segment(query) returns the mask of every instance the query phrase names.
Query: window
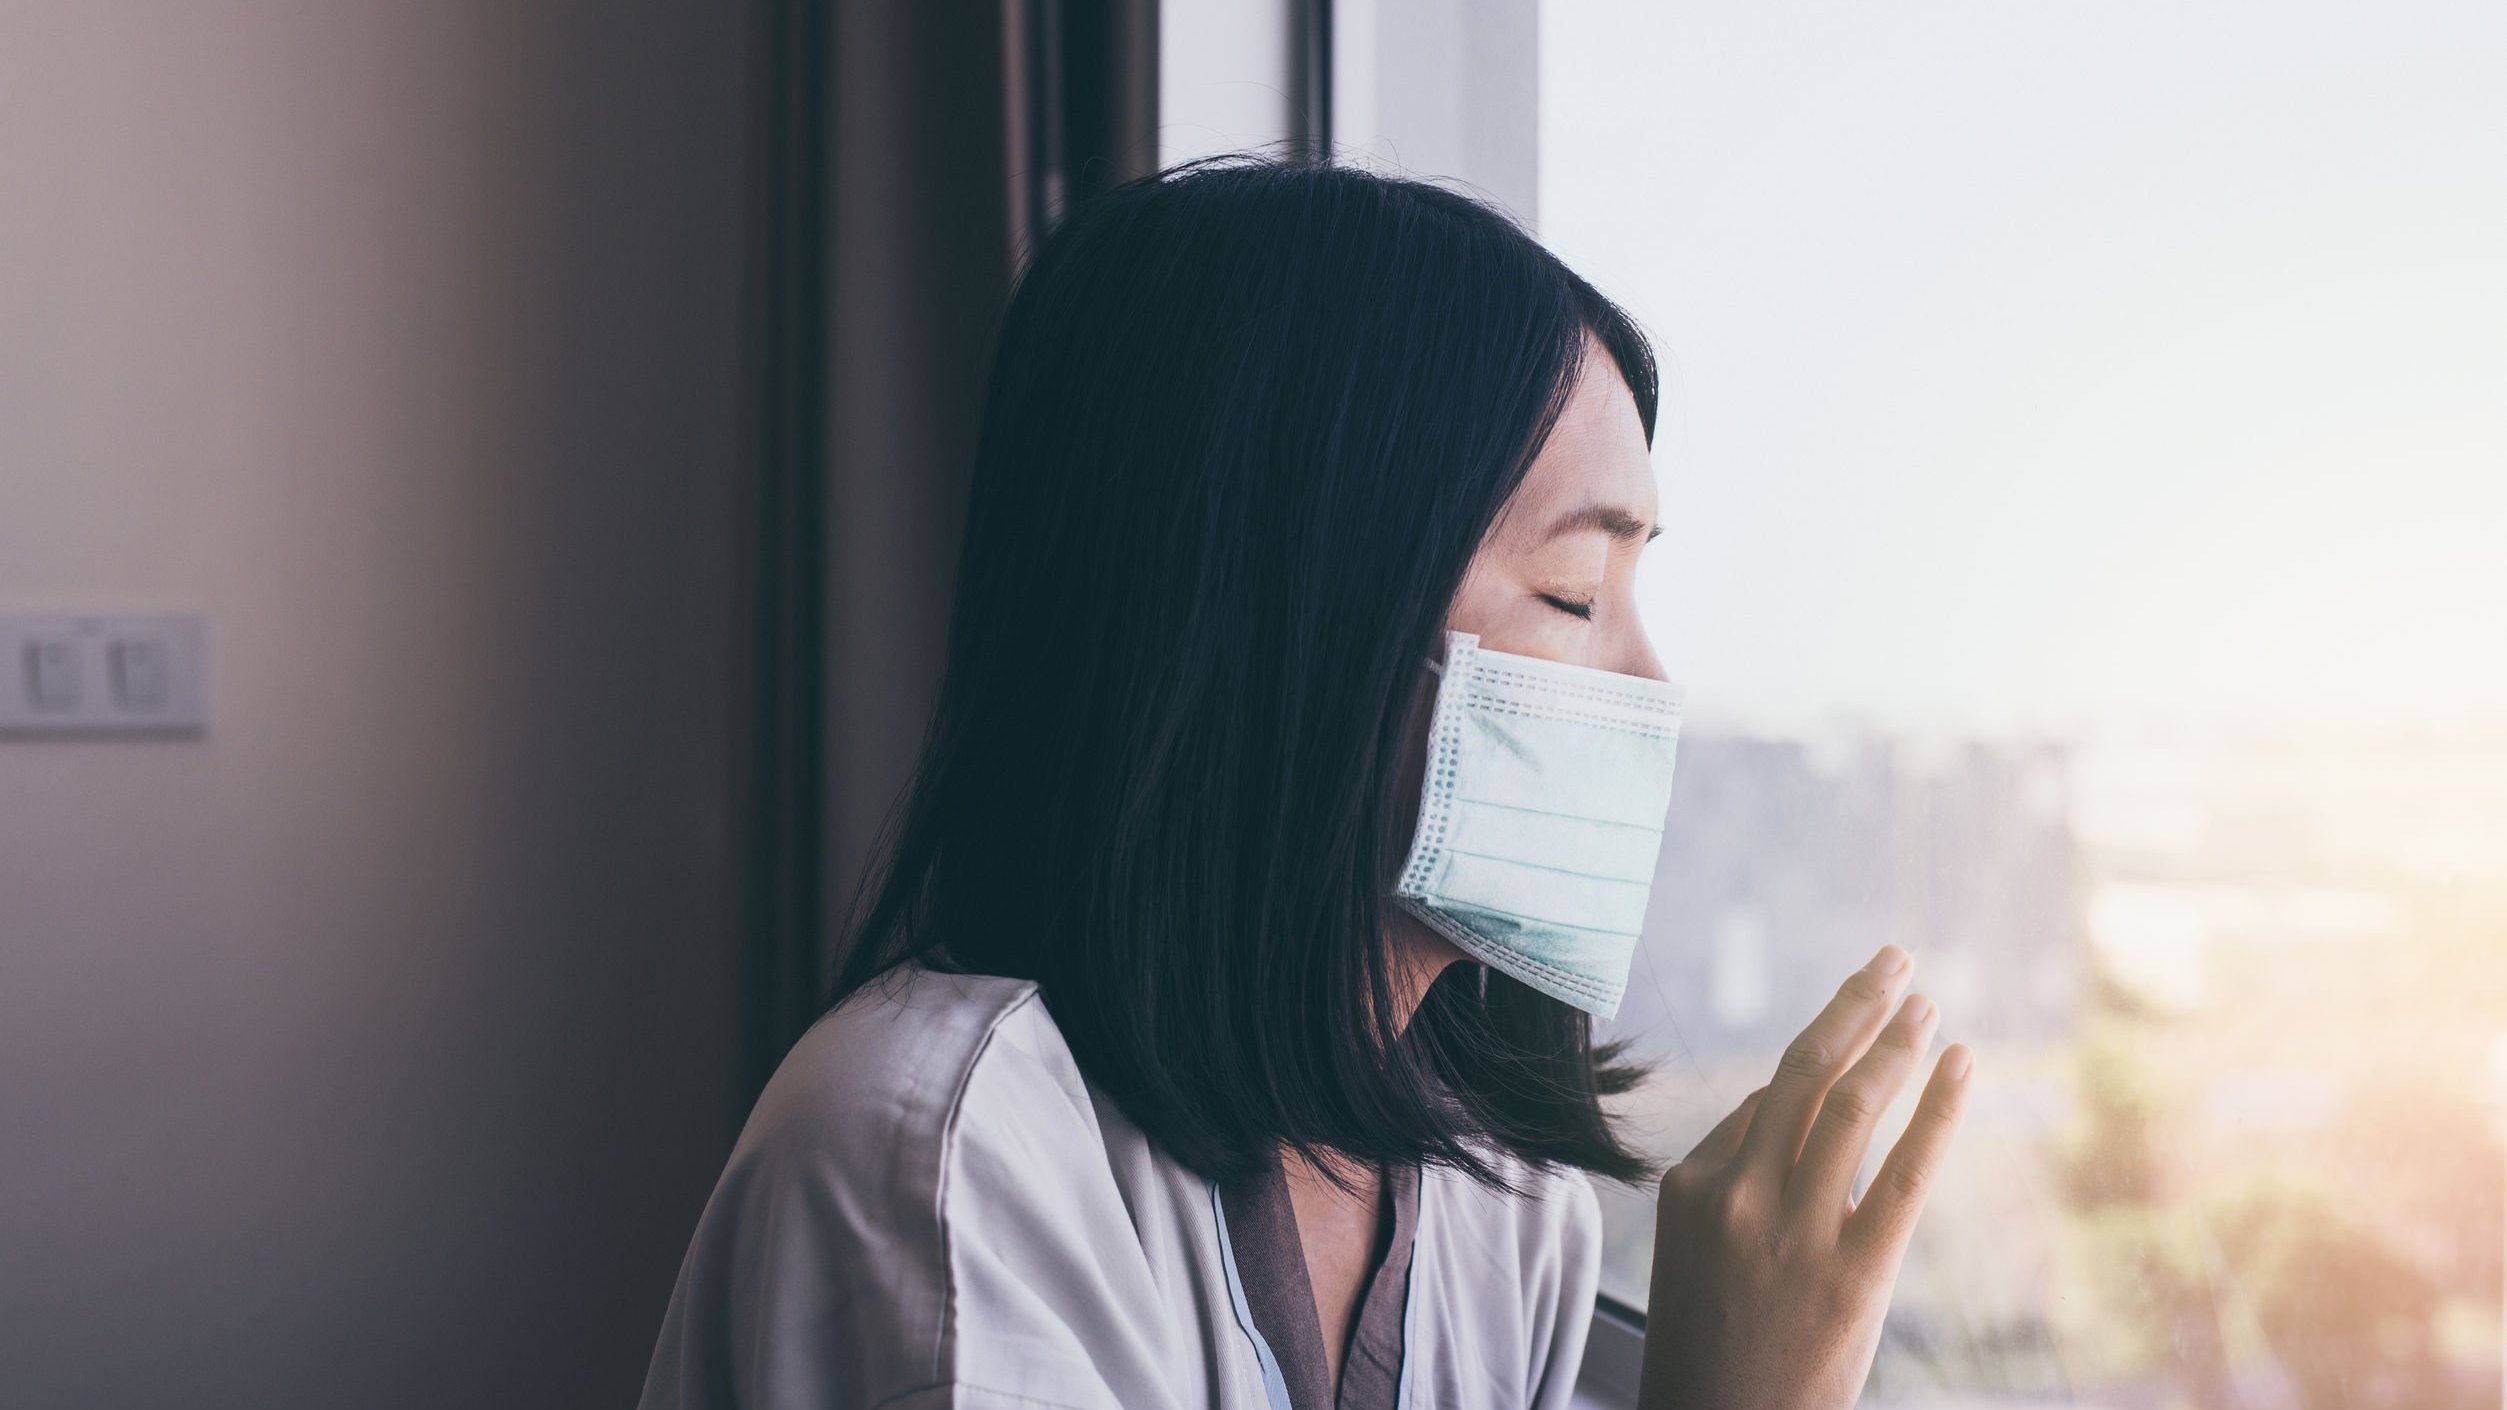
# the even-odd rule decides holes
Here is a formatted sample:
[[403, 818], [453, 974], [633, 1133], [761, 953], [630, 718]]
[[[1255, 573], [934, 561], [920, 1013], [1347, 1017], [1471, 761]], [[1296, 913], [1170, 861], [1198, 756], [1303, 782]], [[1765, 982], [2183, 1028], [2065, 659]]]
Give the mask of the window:
[[[1643, 587], [1655, 636], [1692, 702], [1661, 873], [1619, 1030], [1660, 1063], [1636, 1114], [1673, 1155], [1754, 1087], [1845, 972], [1894, 939], [1980, 1064], [1964, 1134], [1908, 1261], [1866, 1403], [1885, 1405], [2439, 1406], [2499, 1403], [2507, 1000], [2507, 70], [2507, 11], [2493, 5], [2027, 5], [1966, 0], [1881, 5], [1552, 0], [1541, 9], [1540, 217], [1544, 239], [1649, 324], [1664, 359], [1664, 536]], [[1608, 1297], [1643, 1304], [1650, 1202], [1608, 1193]]]

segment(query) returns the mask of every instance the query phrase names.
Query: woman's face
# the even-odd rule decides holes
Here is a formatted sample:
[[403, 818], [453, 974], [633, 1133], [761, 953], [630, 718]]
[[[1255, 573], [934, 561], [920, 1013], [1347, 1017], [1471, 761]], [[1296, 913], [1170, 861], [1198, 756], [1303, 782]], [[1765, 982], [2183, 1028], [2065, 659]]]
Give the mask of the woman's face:
[[[1606, 350], [1589, 339], [1583, 372], [1548, 440], [1472, 559], [1444, 622], [1447, 630], [1474, 633], [1485, 648], [1663, 680], [1664, 673], [1635, 611], [1633, 584], [1638, 555], [1657, 532], [1658, 499], [1642, 424], [1633, 397]], [[1408, 1001], [1414, 1004], [1437, 973], [1462, 953], [1415, 918], [1397, 909], [1388, 911], [1389, 938], [1409, 980]], [[1428, 727], [1437, 679], [1422, 669], [1396, 798], [1417, 799], [1423, 781]], [[1399, 835], [1388, 856], [1397, 867], [1408, 848], [1417, 817], [1396, 812]]]
[[1634, 577], [1639, 555], [1657, 530], [1658, 498], [1640, 418], [1632, 395], [1605, 349], [1589, 340], [1583, 372], [1549, 438], [1477, 552], [1446, 617], [1446, 629], [1475, 633], [1486, 648], [1657, 679], [1665, 675], [1634, 609]]

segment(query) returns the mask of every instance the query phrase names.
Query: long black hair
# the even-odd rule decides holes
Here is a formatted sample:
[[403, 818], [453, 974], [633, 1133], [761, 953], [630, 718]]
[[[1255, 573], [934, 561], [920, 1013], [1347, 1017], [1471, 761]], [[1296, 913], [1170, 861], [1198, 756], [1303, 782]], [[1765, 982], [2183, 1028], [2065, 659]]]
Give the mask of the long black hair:
[[1452, 964], [1402, 1028], [1385, 928], [1396, 841], [1419, 799], [1398, 782], [1422, 670], [1471, 558], [1548, 434], [1596, 338], [1634, 394], [1650, 441], [1657, 399], [1652, 354], [1629, 318], [1501, 213], [1447, 189], [1347, 168], [1241, 156], [1168, 170], [1080, 204], [1035, 252], [1006, 314], [984, 409], [943, 687], [912, 791], [834, 985], [838, 1003], [899, 962], [1032, 979], [1085, 1074], [1176, 1159], [1216, 1179], [1248, 1172], [1288, 1145], [1374, 1161], [1429, 1161], [1509, 1184], [1496, 1153], [1629, 1179], [1645, 1171], [1601, 1106], [1637, 1075], [1593, 1044], [1585, 1015], [1474, 963]]

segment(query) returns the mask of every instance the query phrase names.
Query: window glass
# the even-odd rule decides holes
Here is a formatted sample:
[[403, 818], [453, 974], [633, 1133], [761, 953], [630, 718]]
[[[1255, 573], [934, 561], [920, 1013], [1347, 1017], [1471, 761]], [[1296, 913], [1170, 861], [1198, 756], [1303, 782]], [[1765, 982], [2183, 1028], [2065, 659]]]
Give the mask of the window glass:
[[[1658, 338], [1666, 395], [1657, 451], [1667, 526], [1641, 586], [1650, 627], [1691, 701], [1665, 852], [1619, 1033], [1657, 1064], [1631, 1111], [1660, 1152], [1675, 1157], [1753, 1088], [1845, 973], [1894, 940], [1979, 1061], [1968, 1121], [1907, 1263], [1867, 1403], [1884, 1405], [2439, 1406], [2499, 1403], [2507, 986], [2507, 7], [2487, 3], [2107, 5], [1550, 0], [1542, 9], [1540, 232], [1566, 259], [1628, 305]], [[1608, 1191], [1608, 1295], [1642, 1304], [1650, 1254], [1650, 1198]]]

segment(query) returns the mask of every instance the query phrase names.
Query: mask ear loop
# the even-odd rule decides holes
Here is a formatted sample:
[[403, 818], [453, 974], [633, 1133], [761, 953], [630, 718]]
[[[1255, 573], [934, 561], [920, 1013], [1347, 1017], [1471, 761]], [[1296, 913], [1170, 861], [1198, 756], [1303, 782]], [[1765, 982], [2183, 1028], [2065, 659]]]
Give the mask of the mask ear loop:
[[1422, 660], [1426, 668], [1441, 679], [1444, 673], [1444, 665], [1441, 660], [1423, 655]]

